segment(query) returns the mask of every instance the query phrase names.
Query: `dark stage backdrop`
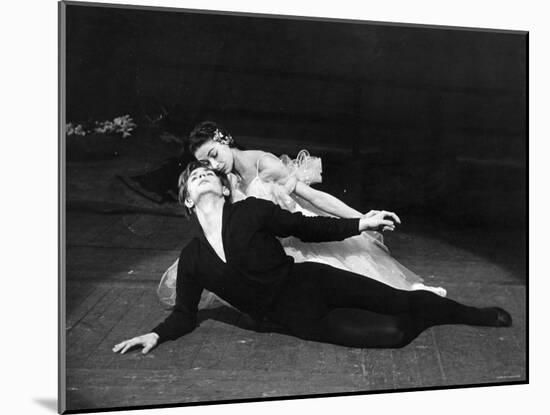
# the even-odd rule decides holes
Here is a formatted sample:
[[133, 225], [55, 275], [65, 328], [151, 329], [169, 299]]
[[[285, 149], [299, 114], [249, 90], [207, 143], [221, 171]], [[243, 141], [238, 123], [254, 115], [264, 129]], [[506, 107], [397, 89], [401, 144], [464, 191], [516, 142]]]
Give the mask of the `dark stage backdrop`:
[[457, 224], [524, 227], [526, 217], [526, 71], [527, 35], [522, 33], [321, 21], [292, 18], [275, 18], [101, 8], [70, 5], [67, 9], [67, 120], [107, 119], [122, 114], [130, 113], [140, 126], [163, 114], [161, 129], [183, 137], [196, 122], [206, 119], [218, 121], [249, 147], [296, 154], [302, 146], [323, 157], [326, 166], [324, 176], [336, 195], [363, 208], [389, 208], [412, 214], [434, 215]]

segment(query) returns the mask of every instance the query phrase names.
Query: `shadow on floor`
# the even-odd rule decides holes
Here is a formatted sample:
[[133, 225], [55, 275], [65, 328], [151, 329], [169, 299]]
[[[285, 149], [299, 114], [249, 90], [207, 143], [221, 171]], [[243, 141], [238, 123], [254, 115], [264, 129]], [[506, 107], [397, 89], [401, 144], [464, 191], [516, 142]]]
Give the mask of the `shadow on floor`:
[[197, 323], [199, 324], [207, 320], [215, 320], [226, 324], [233, 325], [241, 329], [251, 331], [265, 333], [274, 333], [290, 335], [290, 333], [282, 326], [269, 320], [265, 320], [261, 322], [256, 321], [248, 315], [241, 312], [231, 307], [224, 305], [219, 305], [211, 308], [199, 310], [198, 314]]

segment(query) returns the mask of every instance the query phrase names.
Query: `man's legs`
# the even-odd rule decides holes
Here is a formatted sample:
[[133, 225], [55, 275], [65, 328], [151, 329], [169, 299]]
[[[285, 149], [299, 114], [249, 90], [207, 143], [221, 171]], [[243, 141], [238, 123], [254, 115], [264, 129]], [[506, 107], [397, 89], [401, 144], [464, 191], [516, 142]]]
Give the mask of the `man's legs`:
[[399, 290], [369, 278], [356, 274], [320, 264], [313, 264], [313, 268], [322, 293], [328, 306], [333, 308], [348, 307], [364, 309], [377, 313], [392, 315], [408, 314], [414, 317], [423, 319], [428, 325], [443, 324], [463, 324], [489, 326], [498, 325], [496, 307], [482, 308], [467, 306], [451, 299], [439, 296], [430, 291], [422, 290], [411, 291]]
[[356, 347], [400, 347], [408, 343], [428, 327], [439, 324], [462, 324], [496, 326], [511, 325], [511, 318], [505, 311], [497, 308], [482, 308], [470, 307], [427, 291], [409, 291], [397, 290], [379, 282], [362, 276], [321, 264], [313, 263], [303, 263], [294, 265], [293, 275], [300, 283], [291, 284], [290, 292], [279, 306], [279, 319], [298, 337]]

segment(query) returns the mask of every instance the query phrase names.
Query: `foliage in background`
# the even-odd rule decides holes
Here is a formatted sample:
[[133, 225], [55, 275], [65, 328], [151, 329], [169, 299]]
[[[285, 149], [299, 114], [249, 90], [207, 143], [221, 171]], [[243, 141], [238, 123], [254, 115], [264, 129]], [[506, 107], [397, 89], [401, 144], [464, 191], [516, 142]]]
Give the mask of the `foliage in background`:
[[121, 134], [125, 138], [130, 136], [132, 132], [137, 126], [130, 115], [127, 114], [122, 116], [117, 117], [112, 120], [100, 121], [96, 121], [91, 125], [68, 123], [66, 126], [66, 134], [69, 136], [73, 135], [84, 136], [92, 133], [107, 134]]

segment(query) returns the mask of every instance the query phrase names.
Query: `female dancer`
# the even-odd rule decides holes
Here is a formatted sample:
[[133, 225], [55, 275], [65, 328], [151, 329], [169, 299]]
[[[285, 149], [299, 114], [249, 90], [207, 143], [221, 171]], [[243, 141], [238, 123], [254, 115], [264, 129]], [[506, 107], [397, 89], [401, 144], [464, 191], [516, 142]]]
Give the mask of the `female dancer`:
[[197, 310], [202, 291], [206, 288], [217, 294], [259, 322], [266, 317], [286, 328], [291, 335], [304, 339], [362, 348], [404, 347], [428, 327], [443, 324], [463, 324], [500, 327], [511, 326], [511, 316], [499, 307], [481, 308], [467, 306], [424, 290], [410, 291], [398, 290], [376, 281], [323, 264], [312, 262], [295, 263], [291, 257], [287, 256], [276, 238], [293, 235], [305, 241], [316, 242], [342, 240], [367, 230], [392, 230], [400, 221], [395, 214], [385, 211], [355, 219], [340, 219], [328, 217], [307, 217], [299, 213], [291, 213], [270, 202], [252, 197], [233, 203], [228, 202], [231, 192], [225, 175], [200, 162], [192, 162], [182, 174], [180, 185], [180, 197], [199, 222], [202, 232], [182, 250], [178, 267], [176, 305], [171, 314], [148, 333], [122, 342], [113, 347], [113, 351], [123, 353], [135, 346], [143, 347], [142, 353], [146, 353], [161, 342], [177, 338], [193, 330], [197, 325]]
[[[250, 196], [272, 201], [284, 209], [294, 212], [298, 211], [307, 216], [332, 216], [342, 218], [360, 218], [362, 214], [331, 195], [313, 188], [308, 184], [321, 182], [321, 160], [301, 152], [297, 160], [291, 160], [286, 156], [278, 158], [270, 153], [257, 150], [242, 150], [228, 132], [214, 122], [206, 121], [197, 125], [189, 135], [188, 150], [199, 160], [208, 161], [213, 168], [230, 176], [234, 202]], [[445, 297], [446, 293], [444, 288], [427, 286], [422, 283], [422, 278], [406, 268], [392, 257], [378, 232], [365, 232], [362, 234], [339, 242], [307, 243], [293, 237], [280, 239], [285, 251], [298, 262], [311, 261], [325, 264], [369, 277], [398, 289], [407, 290], [428, 290]], [[161, 302], [168, 307], [173, 307], [175, 302], [175, 292], [178, 260], [163, 275], [157, 291]], [[212, 300], [214, 296], [208, 296], [205, 303]], [[371, 216], [378, 211], [370, 211]]]

